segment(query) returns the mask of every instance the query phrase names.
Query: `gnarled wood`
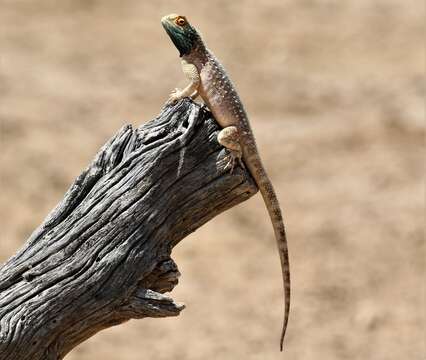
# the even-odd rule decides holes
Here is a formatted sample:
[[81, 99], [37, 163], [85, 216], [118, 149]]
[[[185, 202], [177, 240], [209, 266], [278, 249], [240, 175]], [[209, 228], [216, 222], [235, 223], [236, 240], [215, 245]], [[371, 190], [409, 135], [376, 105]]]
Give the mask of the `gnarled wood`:
[[173, 290], [180, 273], [170, 256], [172, 249], [179, 241], [216, 215], [252, 196], [258, 189], [245, 169], [236, 168], [232, 174], [225, 170], [226, 152], [216, 141], [218, 127], [208, 110], [186, 99], [173, 106], [166, 106], [157, 118], [137, 129], [127, 125], [103, 146], [91, 164], [75, 181], [58, 205], [34, 232], [21, 250], [0, 268], [0, 359], [16, 360], [61, 359], [77, 345], [100, 330], [134, 318], [176, 316], [184, 307], [162, 293]]

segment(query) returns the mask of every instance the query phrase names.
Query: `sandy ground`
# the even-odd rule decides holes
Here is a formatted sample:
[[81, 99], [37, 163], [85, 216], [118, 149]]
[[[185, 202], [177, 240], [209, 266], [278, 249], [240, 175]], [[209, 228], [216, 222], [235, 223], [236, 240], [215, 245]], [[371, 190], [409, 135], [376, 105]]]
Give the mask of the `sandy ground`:
[[185, 84], [176, 52], [160, 25], [160, 17], [171, 12], [185, 13], [201, 30], [207, 42], [228, 69], [245, 102], [265, 162], [285, 210], [290, 245], [293, 282], [293, 305], [284, 354], [277, 352], [282, 309], [280, 270], [271, 227], [259, 195], [214, 219], [175, 248], [173, 256], [183, 276], [172, 296], [188, 305], [179, 318], [135, 320], [100, 333], [74, 350], [67, 360], [206, 359], [331, 359], [419, 360], [426, 359], [425, 308], [424, 170], [425, 98], [424, 1], [372, 0], [190, 1], [0, 0], [0, 121], [1, 131], [0, 262], [4, 261], [19, 248], [101, 146], [124, 123], [142, 124], [156, 115], [171, 89]]

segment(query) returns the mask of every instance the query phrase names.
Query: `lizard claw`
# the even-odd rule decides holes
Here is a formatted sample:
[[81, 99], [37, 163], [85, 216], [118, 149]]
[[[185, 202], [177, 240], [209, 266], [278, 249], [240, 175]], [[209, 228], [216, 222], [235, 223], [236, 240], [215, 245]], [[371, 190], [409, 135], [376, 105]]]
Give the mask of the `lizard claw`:
[[169, 103], [174, 103], [183, 98], [181, 89], [175, 88], [171, 93], [168, 100]]
[[228, 149], [229, 153], [227, 157], [228, 161], [224, 168], [224, 170], [226, 170], [230, 169], [230, 173], [232, 174], [235, 167], [235, 164], [238, 160], [238, 164], [244, 169], [245, 167], [242, 161], [241, 156], [241, 152], [233, 150]]

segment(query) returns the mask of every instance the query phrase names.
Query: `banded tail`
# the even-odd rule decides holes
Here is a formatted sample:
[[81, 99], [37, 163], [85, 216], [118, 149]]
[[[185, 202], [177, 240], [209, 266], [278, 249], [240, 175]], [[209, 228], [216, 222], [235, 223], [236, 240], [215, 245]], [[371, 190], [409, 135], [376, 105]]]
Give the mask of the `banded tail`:
[[282, 274], [285, 302], [283, 324], [280, 340], [280, 350], [283, 351], [283, 344], [289, 317], [290, 307], [290, 301], [291, 289], [288, 247], [285, 228], [279, 203], [272, 184], [267, 175], [259, 157], [256, 153], [248, 151], [244, 156], [245, 161], [258, 186], [263, 198], [269, 214], [273, 227], [280, 258]]

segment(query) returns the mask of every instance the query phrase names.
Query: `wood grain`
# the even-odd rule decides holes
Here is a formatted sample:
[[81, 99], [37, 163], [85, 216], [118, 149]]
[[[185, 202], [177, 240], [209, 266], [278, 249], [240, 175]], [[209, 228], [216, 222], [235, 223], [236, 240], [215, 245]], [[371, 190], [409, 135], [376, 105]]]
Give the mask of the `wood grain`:
[[102, 147], [88, 168], [74, 181], [62, 200], [16, 254], [0, 267], [0, 359], [16, 360], [61, 359], [76, 346], [102, 329], [117, 325], [132, 318], [177, 316], [185, 306], [162, 294], [172, 290], [178, 281], [179, 271], [170, 256], [173, 247], [187, 235], [218, 214], [255, 194], [257, 189], [251, 177], [244, 169], [236, 168], [232, 174], [223, 170], [227, 153], [216, 141], [218, 126], [209, 111], [186, 98], [172, 106], [166, 105], [158, 117], [136, 129], [127, 124]]

